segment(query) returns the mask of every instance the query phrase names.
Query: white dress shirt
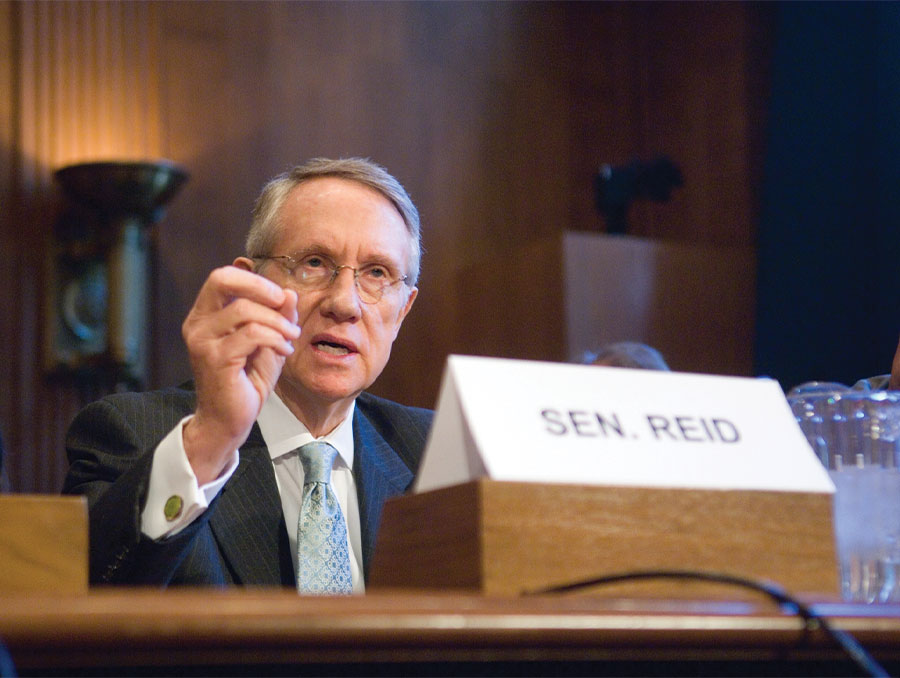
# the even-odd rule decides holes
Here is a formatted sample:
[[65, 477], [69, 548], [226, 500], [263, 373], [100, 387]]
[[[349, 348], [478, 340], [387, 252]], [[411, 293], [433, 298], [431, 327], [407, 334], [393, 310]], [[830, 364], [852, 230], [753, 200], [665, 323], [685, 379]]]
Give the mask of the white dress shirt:
[[[257, 420], [272, 461], [292, 551], [296, 553], [297, 529], [304, 477], [303, 469], [296, 451], [302, 445], [315, 440], [327, 442], [338, 450], [333, 466], [331, 484], [347, 523], [351, 571], [354, 593], [364, 593], [360, 516], [355, 483], [352, 472], [354, 449], [352, 424], [354, 404], [347, 416], [333, 431], [320, 438], [314, 438], [304, 424], [297, 419], [274, 391], [264, 404]], [[178, 533], [205, 511], [237, 467], [237, 453], [234, 462], [219, 478], [201, 487], [187, 459], [181, 434], [183, 425], [190, 417], [186, 417], [160, 442], [155, 451], [150, 477], [147, 502], [142, 513], [141, 531], [153, 540]], [[174, 521], [165, 517], [165, 504], [173, 496], [181, 497], [183, 502], [181, 513]]]

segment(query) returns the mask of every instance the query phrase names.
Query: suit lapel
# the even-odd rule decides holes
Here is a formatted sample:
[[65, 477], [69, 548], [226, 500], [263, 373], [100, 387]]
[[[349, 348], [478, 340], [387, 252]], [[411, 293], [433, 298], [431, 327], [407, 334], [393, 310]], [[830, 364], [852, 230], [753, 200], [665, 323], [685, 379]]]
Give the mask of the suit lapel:
[[[210, 525], [221, 553], [237, 583], [245, 585], [272, 586], [291, 585], [294, 576], [281, 503], [270, 457], [258, 427], [255, 425], [246, 443], [241, 447], [239, 466], [221, 491]], [[354, 450], [354, 475], [356, 479], [360, 514], [364, 569], [366, 579], [374, 553], [375, 543], [383, 505], [388, 498], [403, 494], [413, 481], [413, 474], [367, 418], [356, 407], [353, 422]]]
[[223, 488], [210, 523], [221, 553], [237, 582], [244, 585], [279, 586], [292, 582], [293, 572], [287, 545], [287, 535], [284, 525], [283, 511], [269, 454], [257, 425], [253, 429], [247, 441], [240, 449], [240, 463], [232, 477]]
[[409, 486], [413, 479], [413, 474], [379, 433], [375, 429], [367, 418], [356, 407], [353, 420], [354, 442], [354, 474], [356, 479], [360, 513], [364, 571], [367, 578], [375, 547], [375, 543], [383, 505], [388, 498], [402, 494]]

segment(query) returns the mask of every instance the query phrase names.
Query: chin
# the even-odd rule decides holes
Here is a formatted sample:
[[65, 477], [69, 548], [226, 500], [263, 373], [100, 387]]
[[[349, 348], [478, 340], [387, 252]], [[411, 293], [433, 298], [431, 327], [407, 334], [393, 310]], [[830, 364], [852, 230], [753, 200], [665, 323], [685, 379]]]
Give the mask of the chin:
[[354, 398], [367, 387], [358, 381], [353, 381], [327, 379], [313, 383], [306, 384], [306, 390], [319, 399], [335, 402], [342, 400]]

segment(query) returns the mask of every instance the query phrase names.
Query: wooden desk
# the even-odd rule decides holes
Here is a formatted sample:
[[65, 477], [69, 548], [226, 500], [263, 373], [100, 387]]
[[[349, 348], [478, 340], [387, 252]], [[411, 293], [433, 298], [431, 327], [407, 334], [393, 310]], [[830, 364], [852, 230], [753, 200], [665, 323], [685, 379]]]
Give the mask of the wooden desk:
[[[69, 596], [7, 596], [0, 598], [0, 636], [8, 646], [19, 674], [199, 674], [412, 675], [645, 675], [649, 673], [707, 675], [852, 675], [857, 671], [821, 631], [807, 632], [801, 619], [783, 614], [764, 602], [631, 601], [593, 597], [551, 597], [511, 598], [395, 592], [344, 598], [301, 598], [288, 591], [214, 590], [109, 590]], [[817, 607], [836, 627], [852, 633], [891, 672], [900, 668], [900, 606], [867, 606], [833, 603]]]

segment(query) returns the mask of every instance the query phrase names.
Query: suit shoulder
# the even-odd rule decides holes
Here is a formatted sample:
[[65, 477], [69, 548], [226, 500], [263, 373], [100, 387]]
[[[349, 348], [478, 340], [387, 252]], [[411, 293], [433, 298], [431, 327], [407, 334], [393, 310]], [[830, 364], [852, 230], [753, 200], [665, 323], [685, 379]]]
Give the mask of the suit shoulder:
[[362, 393], [356, 400], [356, 416], [364, 418], [367, 422], [384, 440], [404, 462], [406, 466], [414, 471], [417, 467], [425, 446], [434, 415], [433, 411], [429, 409], [407, 406], [366, 393]]
[[391, 445], [410, 446], [415, 449], [423, 447], [432, 423], [434, 415], [433, 410], [403, 405], [390, 400], [362, 392], [356, 401], [356, 408]]
[[361, 412], [371, 420], [379, 421], [380, 420], [393, 422], [395, 424], [402, 423], [416, 427], [430, 428], [434, 415], [433, 410], [429, 409], [404, 405], [384, 398], [367, 393], [363, 393], [358, 396], [356, 403]]
[[195, 393], [192, 388], [178, 387], [169, 387], [164, 389], [136, 392], [127, 392], [108, 395], [87, 406], [87, 408], [98, 405], [110, 407], [120, 410], [130, 412], [137, 410], [148, 409], [156, 411], [191, 411], [195, 408], [196, 400]]
[[130, 430], [139, 435], [145, 429], [159, 430], [170, 429], [185, 416], [194, 411], [196, 400], [194, 391], [190, 388], [172, 387], [153, 391], [120, 393], [108, 395], [85, 406], [76, 416], [70, 428], [70, 436], [79, 431], [97, 431], [118, 429]]

